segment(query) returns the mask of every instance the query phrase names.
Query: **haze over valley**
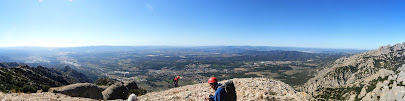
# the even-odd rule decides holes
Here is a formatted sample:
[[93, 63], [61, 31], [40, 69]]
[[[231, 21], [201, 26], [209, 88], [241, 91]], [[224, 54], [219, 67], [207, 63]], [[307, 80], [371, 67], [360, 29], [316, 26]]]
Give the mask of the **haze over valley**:
[[179, 85], [187, 85], [205, 82], [208, 77], [213, 76], [223, 79], [246, 77], [262, 77], [280, 80], [292, 85], [298, 85], [303, 83], [314, 75], [315, 71], [341, 57], [367, 51], [365, 50], [304, 48], [284, 47], [246, 46], [217, 46], [195, 47], [168, 47], [147, 46], [143, 47], [119, 46], [92, 46], [88, 47], [54, 48], [38, 47], [26, 47], [0, 48], [0, 54], [2, 62], [14, 62], [26, 64], [33, 66], [43, 66], [53, 68], [62, 68], [67, 65], [85, 74], [94, 81], [101, 77], [105, 76], [122, 81], [136, 80], [141, 87], [146, 88], [150, 91], [155, 91], [168, 89], [173, 87], [171, 79], [179, 75], [183, 78]]

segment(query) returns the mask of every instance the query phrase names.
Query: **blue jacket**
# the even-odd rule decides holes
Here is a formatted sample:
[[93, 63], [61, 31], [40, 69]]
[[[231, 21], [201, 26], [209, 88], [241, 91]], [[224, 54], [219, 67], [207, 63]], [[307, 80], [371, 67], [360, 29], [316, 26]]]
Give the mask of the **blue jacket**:
[[216, 88], [216, 91], [214, 95], [209, 97], [211, 98], [209, 99], [216, 101], [225, 101], [226, 97], [226, 93], [225, 89], [220, 87], [222, 84], [218, 83], [215, 88]]

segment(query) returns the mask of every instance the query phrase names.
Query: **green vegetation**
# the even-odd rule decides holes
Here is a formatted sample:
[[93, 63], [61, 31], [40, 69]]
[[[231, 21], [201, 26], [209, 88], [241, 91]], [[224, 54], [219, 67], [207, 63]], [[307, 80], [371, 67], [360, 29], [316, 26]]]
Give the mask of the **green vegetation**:
[[48, 92], [48, 91], [50, 87], [48, 86], [43, 86], [42, 88], [42, 92]]
[[310, 79], [314, 77], [315, 76], [311, 76], [309, 72], [310, 71], [302, 71], [304, 72], [299, 72], [292, 75], [281, 74], [281, 75], [276, 78], [279, 79], [284, 82], [292, 86], [300, 85], [305, 83]]
[[346, 66], [335, 69], [335, 72], [338, 73], [352, 72], [353, 73], [358, 71], [360, 69], [357, 68], [357, 64], [356, 66]]
[[370, 92], [376, 88], [376, 84], [379, 82], [383, 82], [384, 80], [388, 80], [388, 76], [384, 78], [378, 77], [378, 78], [373, 80], [369, 82], [369, 85], [366, 90], [367, 93]]
[[325, 91], [321, 94], [314, 97], [317, 98], [328, 100], [346, 100], [348, 99], [347, 96], [343, 96], [346, 94], [351, 93], [359, 94], [361, 91], [362, 87], [348, 87], [344, 88], [327, 88], [323, 90]]
[[232, 66], [223, 65], [213, 64], [212, 64], [212, 68], [228, 68]]
[[278, 72], [280, 70], [292, 70], [292, 68], [288, 66], [278, 65], [269, 65], [261, 67], [257, 68], [254, 68], [254, 71], [261, 71], [268, 70], [272, 72]]

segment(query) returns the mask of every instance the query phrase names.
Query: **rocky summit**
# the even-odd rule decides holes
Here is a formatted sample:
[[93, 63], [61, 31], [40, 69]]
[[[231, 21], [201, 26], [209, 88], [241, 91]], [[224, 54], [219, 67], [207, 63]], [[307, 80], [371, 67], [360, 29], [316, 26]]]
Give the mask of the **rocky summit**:
[[[298, 92], [294, 90], [291, 86], [280, 81], [272, 80], [264, 78], [237, 78], [231, 79], [234, 83], [236, 88], [237, 100], [240, 101], [249, 101], [272, 100], [279, 100], [284, 101], [288, 100], [295, 101], [301, 101], [306, 99], [306, 93], [302, 92]], [[204, 97], [208, 97], [210, 94], [214, 94], [214, 90], [210, 88], [207, 83], [202, 83], [200, 84], [190, 85], [158, 92], [154, 92], [148, 93], [137, 98], [141, 101], [200, 101], [204, 99]], [[219, 82], [224, 84], [227, 80]]]
[[[294, 90], [291, 86], [280, 81], [272, 80], [264, 78], [237, 78], [231, 79], [235, 84], [238, 101], [259, 101], [263, 100], [290, 101], [300, 101], [308, 99], [306, 93], [302, 92], [298, 92]], [[0, 93], [0, 99], [18, 101], [32, 100], [45, 101], [53, 101], [57, 100], [70, 101], [96, 101], [101, 99], [94, 99], [94, 97], [100, 97], [96, 93], [100, 93], [99, 89], [95, 89], [98, 91], [83, 91], [86, 90], [90, 90], [95, 88], [93, 84], [83, 83], [69, 85], [55, 90], [59, 93], [43, 92], [29, 94], [25, 93], [14, 93], [8, 94]], [[171, 89], [163, 91], [157, 92], [152, 92], [138, 97], [138, 101], [201, 101], [205, 97], [209, 96], [210, 94], [214, 94], [214, 90], [211, 89], [207, 83], [202, 83], [200, 84], [190, 85]], [[119, 84], [130, 88], [136, 86], [131, 86], [132, 82], [124, 82], [123, 84]], [[122, 98], [118, 99], [113, 99], [119, 101], [125, 100], [127, 98]], [[112, 88], [116, 88], [117, 84], [115, 84], [109, 87]], [[229, 80], [225, 80], [220, 82], [221, 84]], [[83, 94], [87, 96], [87, 98], [84, 98]], [[114, 92], [117, 92], [115, 90], [111, 90]], [[110, 97], [106, 99], [111, 100]], [[105, 92], [110, 89], [106, 89]], [[113, 94], [115, 96], [118, 94]], [[105, 97], [104, 93], [102, 93]]]
[[363, 100], [367, 101], [372, 100], [405, 100], [403, 96], [405, 91], [405, 82], [403, 82], [404, 78], [405, 70], [405, 56], [404, 52], [405, 48], [405, 43], [392, 45], [383, 46], [378, 49], [359, 54], [354, 55], [349, 57], [346, 57], [336, 60], [330, 67], [320, 71], [316, 76], [308, 81], [301, 89], [302, 90], [308, 92], [312, 96], [314, 100]]

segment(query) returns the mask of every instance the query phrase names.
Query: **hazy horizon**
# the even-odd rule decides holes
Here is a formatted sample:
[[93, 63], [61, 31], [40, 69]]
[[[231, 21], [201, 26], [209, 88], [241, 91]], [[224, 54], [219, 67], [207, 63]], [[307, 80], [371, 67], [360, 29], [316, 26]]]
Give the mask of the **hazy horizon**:
[[[272, 48], [270, 47], [277, 48], [295, 48], [312, 49], [328, 49], [345, 50], [374, 50], [372, 49], [364, 49], [346, 48], [331, 48], [313, 47], [300, 47], [282, 46], [262, 46], [244, 45], [219, 45], [201, 46], [183, 46], [165, 45], [142, 45], [134, 46], [116, 45], [91, 45], [87, 46], [73, 46], [61, 47], [43, 46], [9, 46], [11, 47], [4, 46], [0, 46], [0, 48], [72, 48], [89, 47], [151, 47], [174, 48], [193, 48], [210, 47], [265, 47]], [[378, 48], [373, 48], [376, 49]]]
[[262, 46], [285, 47], [323, 48], [346, 49], [375, 49], [380, 46], [404, 42], [405, 13], [403, 13], [405, 1], [373, 1], [351, 0], [316, 0], [312, 1], [274, 0], [257, 1], [229, 0], [197, 0], [193, 1], [183, 0], [158, 1], [144, 0], [38, 0], [2, 0], [0, 4], [0, 35], [0, 47], [19, 47], [24, 46], [47, 47], [71, 47], [107, 45], [112, 46]]

